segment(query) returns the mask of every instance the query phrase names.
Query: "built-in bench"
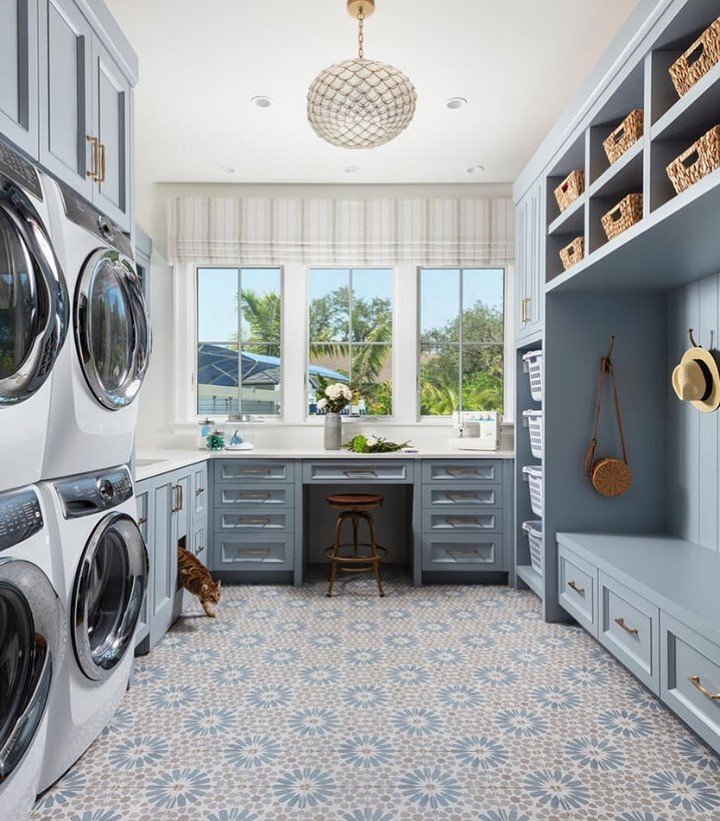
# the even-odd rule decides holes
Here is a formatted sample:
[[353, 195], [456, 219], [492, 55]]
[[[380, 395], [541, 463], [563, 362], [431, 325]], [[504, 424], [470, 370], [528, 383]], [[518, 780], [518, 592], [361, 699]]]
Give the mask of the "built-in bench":
[[720, 554], [684, 540], [662, 535], [654, 536], [557, 533], [559, 559], [558, 592], [561, 605], [572, 616], [713, 748], [720, 753]]

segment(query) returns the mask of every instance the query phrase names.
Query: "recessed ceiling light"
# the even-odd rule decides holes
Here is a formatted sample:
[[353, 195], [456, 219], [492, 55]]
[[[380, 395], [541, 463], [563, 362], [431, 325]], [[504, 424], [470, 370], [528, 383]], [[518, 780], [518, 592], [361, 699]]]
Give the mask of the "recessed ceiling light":
[[251, 98], [251, 102], [256, 106], [260, 108], [269, 108], [273, 103], [272, 99], [266, 96], [262, 95], [258, 95]]
[[344, 173], [348, 175], [352, 175], [357, 174], [361, 171], [361, 168], [358, 166], [351, 165], [353, 166], [348, 166], [344, 168]]
[[468, 101], [465, 97], [452, 97], [447, 99], [445, 103], [447, 108], [452, 110], [459, 109], [467, 105]]
[[480, 174], [484, 172], [485, 170], [484, 166], [480, 165], [474, 165], [467, 168], [467, 173], [473, 175]]

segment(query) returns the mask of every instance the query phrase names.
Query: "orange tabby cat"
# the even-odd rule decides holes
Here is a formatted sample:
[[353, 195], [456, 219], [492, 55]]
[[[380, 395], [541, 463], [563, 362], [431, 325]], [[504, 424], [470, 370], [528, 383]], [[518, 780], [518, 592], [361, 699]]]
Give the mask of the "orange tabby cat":
[[220, 589], [221, 581], [214, 581], [206, 567], [191, 553], [184, 548], [178, 547], [178, 573], [181, 586], [198, 598], [207, 616], [215, 619], [216, 613], [211, 609], [211, 605], [219, 603], [221, 596]]

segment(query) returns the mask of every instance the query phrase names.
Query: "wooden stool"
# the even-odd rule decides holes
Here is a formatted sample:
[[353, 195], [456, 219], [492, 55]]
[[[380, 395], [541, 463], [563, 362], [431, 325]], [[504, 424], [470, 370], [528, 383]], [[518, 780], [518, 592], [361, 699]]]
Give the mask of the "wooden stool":
[[[327, 596], [331, 597], [337, 572], [371, 572], [375, 575], [380, 597], [384, 596], [380, 570], [381, 559], [386, 555], [386, 550], [376, 544], [373, 516], [367, 511], [381, 507], [384, 500], [380, 495], [359, 493], [357, 494], [338, 494], [327, 497], [328, 504], [333, 508], [341, 511], [337, 516], [334, 544], [325, 550], [325, 556], [330, 559], [331, 567]], [[370, 538], [370, 543], [358, 543], [358, 525], [360, 520], [367, 522]], [[351, 543], [340, 543], [343, 524], [348, 520], [352, 521], [353, 539]], [[342, 548], [352, 548], [352, 554], [341, 554]], [[369, 553], [359, 553], [359, 548], [369, 548]]]

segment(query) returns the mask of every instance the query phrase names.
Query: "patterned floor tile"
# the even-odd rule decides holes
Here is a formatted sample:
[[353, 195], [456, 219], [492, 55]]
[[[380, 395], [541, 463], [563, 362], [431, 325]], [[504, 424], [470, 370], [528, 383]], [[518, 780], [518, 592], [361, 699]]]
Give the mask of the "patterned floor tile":
[[606, 821], [669, 821], [684, 818], [720, 818], [720, 760], [582, 629], [543, 623], [538, 600], [530, 593], [491, 586], [430, 586], [414, 590], [404, 576], [388, 569], [385, 600], [364, 579], [343, 583], [328, 600], [321, 576], [300, 589], [279, 586], [227, 587], [216, 620], [206, 619], [195, 602], [149, 656], [136, 660], [132, 686], [111, 724], [81, 760], [39, 803], [32, 818], [83, 821], [158, 821], [184, 819], [243, 821], [302, 819], [361, 821], [452, 819], [456, 821], [517, 821], [567, 818]]

